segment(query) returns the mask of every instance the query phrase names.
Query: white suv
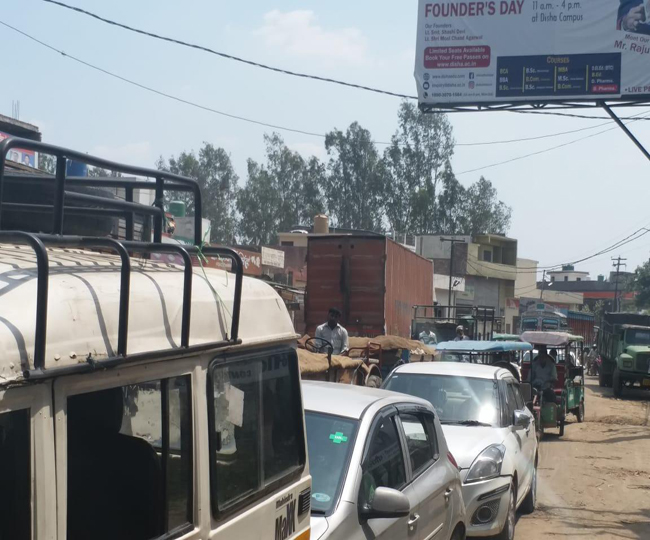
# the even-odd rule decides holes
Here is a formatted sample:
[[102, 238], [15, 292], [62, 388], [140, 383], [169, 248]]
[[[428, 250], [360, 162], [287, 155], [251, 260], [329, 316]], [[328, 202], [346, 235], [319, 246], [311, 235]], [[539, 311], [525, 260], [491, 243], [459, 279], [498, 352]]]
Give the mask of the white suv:
[[513, 540], [517, 507], [526, 514], [535, 511], [536, 498], [538, 446], [533, 414], [526, 407], [518, 382], [509, 370], [486, 365], [434, 362], [403, 365], [394, 370], [384, 384], [384, 388], [427, 399], [437, 411], [447, 442], [461, 469], [462, 489], [468, 517], [468, 536], [482, 537], [495, 536], [500, 540]]

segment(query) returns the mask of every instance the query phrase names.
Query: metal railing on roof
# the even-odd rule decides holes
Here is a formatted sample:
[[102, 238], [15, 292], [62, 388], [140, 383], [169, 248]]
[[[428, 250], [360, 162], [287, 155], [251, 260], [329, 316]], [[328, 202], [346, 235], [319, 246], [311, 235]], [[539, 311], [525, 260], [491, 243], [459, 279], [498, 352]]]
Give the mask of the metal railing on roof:
[[[240, 343], [239, 330], [243, 276], [243, 263], [238, 253], [226, 247], [207, 247], [202, 245], [201, 190], [196, 180], [163, 171], [125, 165], [44, 143], [18, 138], [9, 138], [0, 143], [0, 229], [4, 209], [16, 210], [50, 210], [52, 214], [51, 234], [0, 230], [0, 243], [20, 244], [30, 246], [36, 255], [37, 273], [37, 290], [33, 369], [25, 370], [24, 376], [32, 380], [117, 366], [126, 362], [175, 356], [181, 353], [216, 349]], [[85, 363], [52, 369], [46, 368], [47, 316], [49, 289], [49, 266], [48, 247], [103, 249], [114, 251], [121, 258], [117, 355], [97, 361], [89, 355]], [[181, 256], [184, 263], [184, 277], [181, 324], [181, 347], [128, 355], [128, 329], [131, 271], [131, 254], [173, 253]], [[230, 335], [224, 340], [196, 345], [191, 345], [192, 271], [191, 256], [218, 256], [230, 259], [236, 274]], [[53, 205], [36, 205], [28, 203], [6, 203], [3, 199], [6, 157], [9, 150], [16, 147], [56, 156], [55, 194]], [[162, 243], [164, 220], [163, 199], [166, 191], [178, 191], [191, 192], [194, 196], [194, 247]], [[127, 219], [126, 242], [104, 237], [71, 236], [63, 234], [65, 212], [90, 215], [125, 215]], [[145, 182], [123, 179], [67, 178], [66, 173], [67, 159], [126, 174], [155, 178], [155, 182]], [[125, 188], [127, 201], [123, 201], [65, 191], [67, 185]], [[133, 242], [134, 214], [154, 215], [154, 242]], [[133, 202], [133, 189], [155, 190], [154, 208]], [[100, 208], [66, 207], [66, 200], [89, 202]], [[52, 182], [51, 177], [35, 176], [20, 178], [27, 182]]]

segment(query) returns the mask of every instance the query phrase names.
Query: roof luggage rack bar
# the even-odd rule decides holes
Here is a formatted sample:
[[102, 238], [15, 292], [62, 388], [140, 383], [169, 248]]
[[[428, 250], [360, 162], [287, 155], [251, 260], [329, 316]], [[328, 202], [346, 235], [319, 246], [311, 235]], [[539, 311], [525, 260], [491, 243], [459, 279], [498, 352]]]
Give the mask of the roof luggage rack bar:
[[[20, 148], [44, 153], [57, 157], [55, 197], [52, 234], [62, 234], [63, 230], [64, 208], [64, 201], [68, 195], [65, 191], [65, 186], [67, 182], [66, 173], [67, 160], [73, 160], [82, 163], [126, 174], [156, 179], [155, 183], [156, 197], [155, 205], [159, 208], [162, 215], [156, 222], [155, 227], [162, 234], [164, 218], [164, 212], [162, 196], [166, 188], [173, 189], [177, 185], [186, 186], [193, 193], [195, 209], [194, 240], [196, 245], [201, 244], [202, 216], [202, 201], [200, 188], [197, 182], [193, 179], [159, 170], [130, 166], [99, 158], [75, 151], [44, 143], [20, 138], [12, 137], [0, 142], [0, 223], [2, 218], [4, 177], [7, 152], [13, 148]], [[98, 197], [94, 202], [106, 205], [106, 200]], [[150, 189], [149, 183], [143, 183], [142, 189]], [[154, 241], [160, 241], [161, 234], [156, 234]], [[146, 206], [140, 205], [141, 213]], [[118, 187], [125, 187], [125, 183]]]
[[[15, 147], [37, 151], [57, 156], [52, 230], [54, 234], [39, 234], [20, 231], [0, 231], [0, 243], [28, 245], [35, 251], [37, 266], [37, 290], [33, 369], [26, 369], [23, 376], [32, 380], [44, 379], [60, 375], [85, 372], [119, 366], [123, 363], [149, 359], [160, 359], [225, 347], [241, 343], [239, 329], [243, 280], [243, 264], [239, 254], [230, 248], [204, 246], [201, 237], [201, 191], [195, 180], [165, 172], [124, 165], [39, 142], [11, 137], [0, 143], [0, 223], [3, 208], [20, 209], [27, 211], [41, 211], [53, 207], [39, 204], [3, 203], [2, 196], [5, 179], [6, 152]], [[117, 253], [121, 259], [118, 340], [117, 355], [97, 361], [89, 355], [85, 362], [46, 370], [46, 351], [49, 274], [48, 247], [108, 249]], [[183, 303], [181, 326], [181, 347], [128, 355], [128, 325], [130, 294], [131, 253], [171, 253], [180, 255], [184, 263]], [[235, 287], [230, 331], [225, 340], [195, 345], [190, 345], [193, 272], [191, 255], [224, 257], [230, 259], [235, 276]], [[160, 243], [164, 218], [163, 198], [165, 190], [194, 193], [195, 213], [195, 247]], [[70, 236], [62, 234], [65, 212], [77, 214], [122, 215], [127, 218], [127, 241], [120, 241], [105, 237]], [[67, 178], [65, 174], [68, 159], [128, 174], [155, 178], [155, 182], [140, 182], [128, 179]], [[126, 201], [108, 199], [65, 191], [66, 185], [80, 185], [125, 188]], [[133, 233], [133, 215], [139, 213], [156, 216], [154, 243], [132, 241]], [[132, 202], [134, 189], [156, 190], [155, 208]], [[50, 176], [10, 176], [9, 181], [32, 183], [53, 182]], [[101, 205], [108, 208], [83, 208], [65, 206], [66, 198]]]

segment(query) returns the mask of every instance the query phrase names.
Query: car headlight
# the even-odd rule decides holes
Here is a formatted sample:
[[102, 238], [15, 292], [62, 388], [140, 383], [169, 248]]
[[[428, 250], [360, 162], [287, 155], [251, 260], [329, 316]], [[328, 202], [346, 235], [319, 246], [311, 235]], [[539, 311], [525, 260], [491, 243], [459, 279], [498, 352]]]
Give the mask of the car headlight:
[[472, 464], [470, 468], [465, 482], [467, 483], [480, 481], [490, 479], [500, 475], [506, 449], [505, 446], [499, 444], [490, 446], [483, 450], [477, 457]]

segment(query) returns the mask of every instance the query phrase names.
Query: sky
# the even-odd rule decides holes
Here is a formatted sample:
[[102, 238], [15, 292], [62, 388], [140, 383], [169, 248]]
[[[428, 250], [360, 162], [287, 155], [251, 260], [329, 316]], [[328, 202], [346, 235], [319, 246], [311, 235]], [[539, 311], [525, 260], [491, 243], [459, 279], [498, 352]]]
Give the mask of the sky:
[[[518, 142], [485, 146], [457, 146], [452, 163], [459, 180], [468, 186], [483, 175], [494, 183], [501, 199], [513, 208], [510, 236], [519, 240], [519, 256], [539, 261], [542, 267], [573, 261], [598, 252], [650, 223], [648, 196], [650, 163], [633, 144], [611, 121], [497, 112], [474, 112], [449, 115], [458, 144], [506, 140]], [[221, 0], [111, 0], [68, 0], [72, 4], [117, 21], [263, 63], [412, 95], [417, 92], [413, 76], [416, 34], [417, 1], [286, 0], [237, 2]], [[344, 129], [355, 120], [371, 131], [376, 141], [389, 141], [396, 127], [398, 98], [282, 75], [128, 32], [39, 0], [4, 1], [0, 20], [84, 61], [150, 87], [205, 106], [263, 122], [323, 134], [335, 128]], [[205, 141], [227, 149], [243, 184], [247, 158], [264, 161], [264, 134], [273, 130], [231, 119], [145, 91], [73, 61], [0, 25], [0, 36], [5, 52], [5, 68], [0, 76], [0, 114], [11, 115], [13, 101], [20, 100], [20, 119], [40, 126], [44, 141], [139, 166], [154, 167], [157, 159], [200, 148]], [[613, 255], [625, 257], [630, 271], [650, 258], [650, 233], [639, 240], [577, 266], [593, 275], [610, 273]], [[290, 147], [306, 156], [326, 157], [323, 138], [279, 131]], [[638, 121], [630, 129], [650, 148], [650, 122]], [[521, 139], [583, 129], [592, 129], [529, 142]], [[573, 144], [523, 159], [515, 159], [566, 143]], [[474, 172], [466, 172], [512, 159], [510, 163]], [[650, 111], [637, 107], [623, 112], [630, 115]], [[605, 112], [596, 110], [578, 113], [603, 117]]]

